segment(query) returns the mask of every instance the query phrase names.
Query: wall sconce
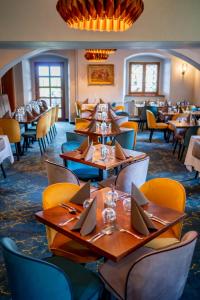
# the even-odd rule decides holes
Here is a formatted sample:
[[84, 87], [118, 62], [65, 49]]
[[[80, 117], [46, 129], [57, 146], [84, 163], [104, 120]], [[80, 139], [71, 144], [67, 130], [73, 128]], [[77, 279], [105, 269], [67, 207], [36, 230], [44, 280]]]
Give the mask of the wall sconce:
[[187, 66], [188, 67], [186, 63], [183, 63], [181, 68], [181, 72], [182, 76], [184, 76], [187, 70]]

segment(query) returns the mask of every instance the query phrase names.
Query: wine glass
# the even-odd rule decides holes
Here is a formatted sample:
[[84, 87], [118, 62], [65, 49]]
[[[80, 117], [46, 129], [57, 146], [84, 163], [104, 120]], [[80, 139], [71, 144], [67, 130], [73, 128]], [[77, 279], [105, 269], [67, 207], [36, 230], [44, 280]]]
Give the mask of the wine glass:
[[106, 224], [107, 226], [111, 226], [109, 225], [113, 226], [116, 220], [116, 213], [114, 209], [110, 207], [105, 207], [107, 208], [104, 208], [102, 212], [102, 216], [104, 224]]
[[124, 211], [128, 214], [130, 214], [131, 210], [131, 199], [129, 196], [127, 199], [126, 197], [123, 201], [123, 207]]
[[87, 198], [89, 199], [84, 200], [83, 205], [84, 210], [85, 209], [89, 207], [93, 200], [94, 199]]
[[107, 206], [112, 207], [116, 207], [116, 203], [118, 199], [118, 194], [116, 190], [115, 191], [115, 186], [113, 185], [111, 185], [111, 190], [106, 193], [106, 200], [105, 202]]

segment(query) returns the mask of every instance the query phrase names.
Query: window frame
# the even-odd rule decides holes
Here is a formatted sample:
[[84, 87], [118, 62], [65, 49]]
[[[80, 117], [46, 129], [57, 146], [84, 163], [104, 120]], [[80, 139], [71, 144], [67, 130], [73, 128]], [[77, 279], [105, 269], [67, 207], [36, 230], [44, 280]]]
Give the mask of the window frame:
[[[64, 66], [64, 62], [57, 61], [59, 62], [53, 61], [35, 61], [34, 64], [34, 68], [35, 86], [35, 91], [36, 99], [43, 99], [45, 100], [47, 98], [50, 100], [50, 105], [51, 103], [52, 98], [61, 98], [61, 117], [59, 117], [59, 120], [64, 120], [65, 118], [65, 79]], [[51, 94], [49, 97], [39, 97], [39, 89], [40, 87], [39, 82], [39, 78], [41, 77], [45, 77], [50, 79], [52, 77], [56, 77], [61, 78], [61, 86], [60, 86], [62, 93], [61, 97], [51, 97]], [[60, 66], [61, 68], [61, 75], [59, 76], [52, 76], [51, 77], [50, 72], [48, 76], [39, 76], [39, 66], [46, 66], [49, 68], [52, 66]], [[51, 86], [50, 80], [49, 82], [49, 86], [44, 86], [44, 88], [53, 88], [57, 88], [59, 87], [53, 86]]]
[[[129, 65], [129, 86], [128, 91], [129, 95], [134, 96], [158, 96], [159, 94], [159, 90], [160, 72], [160, 62], [130, 62]], [[145, 87], [146, 69], [146, 65], [157, 65], [158, 70], [157, 75], [157, 85], [156, 92], [145, 92]], [[131, 71], [132, 65], [142, 65], [143, 67], [142, 85], [142, 92], [132, 92], [131, 89]]]

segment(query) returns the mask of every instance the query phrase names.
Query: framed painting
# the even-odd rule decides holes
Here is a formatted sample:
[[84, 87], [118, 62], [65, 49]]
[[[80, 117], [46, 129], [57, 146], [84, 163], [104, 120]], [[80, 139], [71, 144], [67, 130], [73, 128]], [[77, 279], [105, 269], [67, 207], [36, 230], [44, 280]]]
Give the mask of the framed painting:
[[88, 66], [88, 85], [114, 85], [114, 64], [91, 64], [89, 65]]

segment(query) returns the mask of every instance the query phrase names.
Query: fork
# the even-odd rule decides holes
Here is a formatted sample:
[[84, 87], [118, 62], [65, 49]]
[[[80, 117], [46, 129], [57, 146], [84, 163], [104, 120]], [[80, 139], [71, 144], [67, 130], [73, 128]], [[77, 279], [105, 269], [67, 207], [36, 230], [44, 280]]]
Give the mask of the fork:
[[113, 232], [113, 228], [109, 227], [108, 228], [102, 229], [103, 230], [88, 240], [86, 240], [90, 242], [94, 242], [96, 241], [102, 237], [106, 235], [111, 235]]
[[161, 225], [166, 225], [170, 224], [170, 222], [166, 220], [164, 220], [154, 215], [153, 214], [146, 211], [145, 210], [146, 215], [153, 220], [157, 222], [163, 224]]

